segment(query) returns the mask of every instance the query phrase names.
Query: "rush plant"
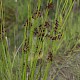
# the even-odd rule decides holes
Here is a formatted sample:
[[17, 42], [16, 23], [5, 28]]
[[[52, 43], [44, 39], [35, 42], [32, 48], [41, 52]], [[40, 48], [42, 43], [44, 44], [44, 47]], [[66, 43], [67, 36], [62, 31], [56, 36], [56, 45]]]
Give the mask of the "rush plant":
[[[0, 0], [0, 80], [55, 80], [57, 77], [57, 80], [60, 72], [63, 67], [69, 60], [74, 59], [75, 53], [80, 52], [80, 26], [80, 17], [79, 13], [80, 13], [78, 10], [80, 6], [79, 3], [80, 3], [79, 0], [35, 0]], [[56, 73], [55, 73], [51, 78], [49, 74], [52, 67], [57, 67]], [[79, 80], [80, 78], [79, 74], [76, 75], [77, 72], [72, 75], [74, 76], [75, 80]], [[63, 76], [67, 79], [64, 74], [63, 72]], [[76, 9], [73, 8], [76, 7]], [[63, 59], [64, 57], [65, 59], [65, 60]], [[55, 64], [54, 65], [54, 66], [51, 65]], [[71, 71], [74, 72], [74, 71], [75, 70]], [[80, 69], [80, 64], [79, 67]], [[76, 6], [75, 4], [76, 2]], [[58, 59], [58, 63], [57, 61]]]

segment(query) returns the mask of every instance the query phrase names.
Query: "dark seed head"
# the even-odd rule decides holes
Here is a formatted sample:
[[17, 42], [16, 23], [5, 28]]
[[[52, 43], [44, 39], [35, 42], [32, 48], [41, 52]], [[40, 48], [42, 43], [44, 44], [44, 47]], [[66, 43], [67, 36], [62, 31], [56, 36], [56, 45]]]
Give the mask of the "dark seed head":
[[45, 22], [45, 25], [44, 25], [47, 29], [50, 25], [49, 22]]
[[60, 32], [58, 35], [58, 39], [60, 40], [62, 36], [62, 34]]
[[53, 39], [51, 40], [56, 40], [57, 38], [57, 36], [55, 36], [51, 38]]
[[37, 35], [38, 33], [38, 29], [36, 27], [34, 30], [34, 35]]
[[42, 14], [40, 10], [38, 11], [37, 9], [35, 13], [34, 12], [32, 18], [34, 19], [42, 16]]
[[45, 7], [48, 9], [53, 9], [53, 6], [54, 8], [52, 1], [51, 3], [47, 3], [49, 4]]
[[51, 52], [49, 52], [48, 55], [47, 59], [48, 61], [52, 61], [53, 60], [53, 56]]

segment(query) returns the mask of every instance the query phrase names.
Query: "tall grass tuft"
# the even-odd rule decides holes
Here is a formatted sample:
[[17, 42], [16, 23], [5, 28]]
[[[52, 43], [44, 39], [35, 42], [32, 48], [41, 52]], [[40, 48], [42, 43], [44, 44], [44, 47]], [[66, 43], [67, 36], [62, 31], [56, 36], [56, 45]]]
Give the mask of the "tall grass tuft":
[[[79, 47], [80, 49], [80, 22], [79, 7], [80, 7], [79, 0], [43, 0], [45, 1], [41, 0], [13, 0], [15, 1], [9, 0], [0, 0], [0, 80], [55, 80], [56, 78], [58, 79], [59, 74], [65, 65], [65, 63], [67, 64], [69, 60], [73, 59], [74, 61], [74, 56], [77, 55], [78, 51], [80, 52]], [[75, 76], [76, 72], [73, 76], [75, 80], [77, 79], [79, 80], [79, 75], [80, 73]], [[54, 72], [52, 70], [53, 75], [51, 78], [50, 71], [53, 67], [55, 70]], [[61, 74], [67, 79], [65, 73]], [[55, 71], [56, 71], [55, 75], [54, 73]], [[71, 71], [74, 72], [74, 71], [75, 70]], [[55, 67], [57, 68], [56, 70]], [[76, 6], [75, 4], [76, 2]], [[76, 14], [75, 12], [76, 10]]]

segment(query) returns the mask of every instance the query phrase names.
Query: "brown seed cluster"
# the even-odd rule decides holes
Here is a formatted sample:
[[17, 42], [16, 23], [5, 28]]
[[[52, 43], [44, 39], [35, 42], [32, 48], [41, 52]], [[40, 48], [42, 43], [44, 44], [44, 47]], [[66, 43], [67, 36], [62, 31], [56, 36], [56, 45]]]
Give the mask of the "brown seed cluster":
[[[37, 35], [38, 37], [42, 39], [44, 37], [45, 31], [46, 29], [49, 29], [48, 27], [52, 26], [48, 22], [45, 22], [44, 26], [40, 25], [39, 28], [36, 28], [34, 29], [34, 35]], [[55, 28], [54, 31], [57, 35], [54, 36], [53, 35], [46, 34], [45, 37], [49, 38], [49, 39], [51, 39], [51, 40], [60, 40], [62, 36], [62, 33], [61, 32], [59, 32], [57, 30], [58, 29], [58, 23], [57, 22], [55, 23]], [[57, 21], [57, 20], [56, 20]], [[57, 33], [58, 33], [58, 34]]]
[[42, 16], [42, 12], [40, 10], [36, 10], [33, 14], [32, 18], [35, 19]]
[[[49, 32], [51, 31], [52, 28], [52, 26], [50, 21], [45, 21], [44, 24], [39, 25], [38, 27], [34, 28], [33, 34], [34, 33], [34, 36], [37, 36], [42, 41], [43, 40], [43, 37], [48, 37], [49, 39], [51, 39], [51, 40], [60, 40], [62, 36], [62, 33], [58, 32], [59, 22], [58, 19], [55, 20], [54, 34], [55, 34], [55, 36], [52, 35], [49, 35], [47, 34], [45, 35], [45, 31], [47, 30]], [[44, 15], [44, 14], [43, 14], [45, 10], [44, 11], [41, 11], [41, 10], [37, 10], [33, 13], [32, 17], [34, 19], [38, 18]], [[50, 9], [53, 9], [54, 5], [53, 5], [53, 2], [50, 2], [46, 5], [46, 9], [49, 9], [50, 10]], [[30, 22], [30, 20], [27, 19], [26, 22], [26, 24], [32, 26], [32, 23]], [[44, 35], [45, 35], [45, 36]]]
[[55, 36], [57, 33], [57, 31], [59, 24], [58, 20], [56, 19], [54, 30]]
[[34, 35], [38, 37], [40, 41], [41, 40], [42, 41], [45, 34], [45, 28], [41, 25], [39, 25], [39, 27], [34, 29]]
[[29, 43], [27, 39], [26, 39], [24, 44], [23, 51], [26, 52], [29, 50]]
[[37, 28], [34, 28], [34, 32], [33, 32], [35, 36], [39, 33]]
[[48, 9], [53, 9], [54, 6], [52, 2], [49, 2], [47, 6], [45, 7]]
[[52, 61], [53, 60], [53, 56], [52, 52], [48, 52], [48, 56], [47, 59], [48, 61]]
[[23, 25], [26, 26], [30, 26], [31, 28], [32, 24], [30, 21], [30, 20], [27, 19], [25, 24]]
[[49, 22], [46, 21], [44, 25], [44, 27], [49, 28], [51, 25], [50, 26]]
[[59, 33], [59, 34], [55, 36], [49, 35], [47, 33], [46, 37], [53, 41], [56, 40], [60, 40], [62, 36], [62, 33]]
[[2, 29], [0, 31], [0, 40], [4, 38], [5, 37], [5, 33], [6, 31], [4, 27], [2, 27]]

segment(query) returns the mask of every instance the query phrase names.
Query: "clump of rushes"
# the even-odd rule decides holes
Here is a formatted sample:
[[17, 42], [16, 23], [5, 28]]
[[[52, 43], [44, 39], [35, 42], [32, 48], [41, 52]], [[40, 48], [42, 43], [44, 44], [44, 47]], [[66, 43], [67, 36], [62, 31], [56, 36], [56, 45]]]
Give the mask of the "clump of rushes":
[[[30, 0], [31, 1], [25, 0], [25, 3], [20, 1], [17, 1], [21, 4], [15, 3], [22, 6], [17, 6], [16, 8], [19, 7], [18, 10], [21, 12], [17, 13], [20, 14], [20, 19], [21, 21], [20, 21], [22, 24], [22, 21], [21, 19], [25, 19], [23, 18], [25, 17], [27, 17], [27, 20], [25, 22], [24, 26], [23, 26], [25, 30], [24, 31], [24, 40], [22, 36], [23, 36], [21, 32], [21, 35], [19, 35], [20, 39], [22, 39], [24, 43], [23, 43], [19, 46], [18, 50], [15, 50], [14, 53], [13, 57], [17, 57], [13, 59], [13, 64], [11, 59], [11, 62], [10, 59], [9, 60], [12, 64], [11, 69], [9, 66], [11, 65], [8, 63], [7, 62], [6, 66], [7, 69], [4, 68], [6, 67], [2, 67], [6, 64], [2, 65], [3, 63], [3, 62], [7, 61], [8, 59], [4, 54], [2, 54], [4, 59], [5, 56], [5, 61], [4, 60], [1, 65], [1, 60], [0, 59], [1, 69], [1, 73], [5, 75], [2, 75], [0, 75], [0, 78], [1, 80], [6, 78], [7, 80], [6, 75], [5, 77], [6, 73], [5, 72], [8, 72], [9, 76], [7, 75], [9, 80], [26, 80], [47, 80], [48, 72], [51, 64], [53, 60], [55, 55], [58, 51], [57, 50], [63, 45], [61, 45], [63, 40], [66, 41], [65, 39], [63, 35], [63, 37], [64, 39], [61, 39], [62, 37], [62, 32], [58, 32], [61, 31], [62, 31], [60, 27], [61, 23], [62, 25], [63, 19], [62, 21], [63, 16], [64, 16], [65, 20], [64, 22], [67, 22], [67, 19], [69, 15], [69, 13], [67, 17], [66, 16], [66, 15], [63, 15], [65, 11], [66, 14], [67, 14], [68, 11], [59, 9], [63, 7], [63, 3], [62, 2], [58, 3], [60, 2], [56, 2], [60, 0], [54, 0], [56, 6], [55, 10], [55, 14], [54, 11], [54, 6], [53, 2], [49, 2], [41, 9], [42, 4], [41, 0], [40, 0], [37, 1], [39, 1], [38, 4], [38, 9], [36, 9], [32, 11], [32, 2], [34, 2], [34, 0]], [[17, 17], [15, 18], [15, 14], [13, 15], [12, 13], [16, 13], [15, 12], [15, 10], [11, 8], [8, 8], [8, 10], [6, 10], [5, 18], [5, 22], [9, 22], [12, 26], [12, 22], [13, 22], [17, 21], [15, 19], [19, 17]], [[69, 3], [68, 1], [70, 0], [65, 0], [64, 9], [66, 9], [68, 5], [67, 4], [67, 3], [71, 5], [70, 1]], [[16, 73], [14, 75], [12, 71], [12, 70], [15, 66], [15, 68], [17, 67], [19, 71], [17, 73], [17, 69], [15, 69]], [[46, 59], [48, 63], [45, 63], [45, 59], [44, 59], [47, 53], [49, 53], [48, 54]], [[23, 53], [22, 56], [18, 56], [21, 54], [18, 54], [21, 47], [21, 53]], [[4, 38], [5, 29], [2, 29], [2, 32]], [[15, 26], [20, 28], [20, 24], [19, 23]], [[26, 5], [28, 5], [28, 10], [27, 12]], [[78, 47], [79, 49], [80, 45], [77, 45], [77, 49]], [[29, 77], [28, 75], [27, 77], [27, 73], [30, 73]], [[16, 27], [14, 33], [17, 31]], [[5, 50], [2, 52], [0, 53], [5, 53]], [[11, 14], [8, 15], [9, 12], [11, 12]], [[4, 72], [4, 69], [8, 71]], [[46, 0], [42, 0], [43, 1], [47, 2]], [[0, 23], [2, 23], [1, 20], [0, 18]], [[38, 68], [36, 67], [38, 64]], [[4, 48], [3, 44], [2, 47]], [[23, 17], [23, 14], [25, 16]], [[8, 17], [9, 15], [11, 17]], [[48, 64], [47, 65], [47, 66], [44, 65]], [[55, 76], [54, 74], [53, 78]], [[25, 14], [27, 13], [28, 15]], [[64, 26], [63, 24], [62, 27]], [[72, 36], [72, 31], [71, 34]], [[23, 46], [21, 45], [24, 44]], [[35, 0], [36, 2], [37, 0]], [[51, 1], [53, 0], [49, 0]], [[21, 9], [22, 11], [20, 11]], [[8, 16], [6, 16], [7, 14]], [[55, 20], [55, 24], [54, 22]], [[63, 33], [65, 33], [64, 31]], [[15, 36], [14, 38], [16, 38]], [[57, 65], [56, 67], [58, 67]], [[35, 77], [36, 75], [36, 79]], [[50, 78], [49, 80], [51, 80]], [[21, 8], [22, 7], [22, 10]], [[47, 8], [44, 8], [45, 7]], [[6, 24], [5, 25], [6, 27]], [[13, 25], [14, 27], [14, 24]], [[37, 38], [34, 38], [35, 37]], [[28, 39], [25, 39], [26, 38]], [[47, 38], [49, 39], [46, 39]], [[48, 50], [49, 49], [51, 50]], [[12, 58], [12, 55], [11, 56]], [[9, 69], [9, 72], [8, 70]]]

